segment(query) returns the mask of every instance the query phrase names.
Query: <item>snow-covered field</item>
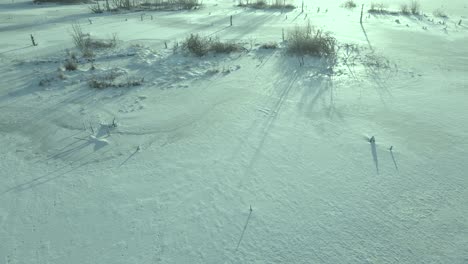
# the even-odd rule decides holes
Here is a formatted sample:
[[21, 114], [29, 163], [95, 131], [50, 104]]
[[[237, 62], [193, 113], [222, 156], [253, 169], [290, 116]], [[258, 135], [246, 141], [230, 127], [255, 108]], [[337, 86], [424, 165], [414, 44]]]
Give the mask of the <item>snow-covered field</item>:
[[[340, 7], [341, 1], [307, 2], [304, 14], [299, 8], [288, 12], [245, 9], [233, 6], [238, 2], [215, 0], [206, 1], [200, 10], [173, 12], [146, 12], [142, 22], [140, 12], [92, 14], [86, 5], [34, 5], [27, 1], [0, 0], [0, 263], [324, 263], [468, 263], [468, 3], [461, 1], [420, 2], [426, 17], [365, 14], [363, 26], [359, 24], [360, 7], [350, 11]], [[302, 67], [297, 57], [285, 54], [281, 34], [310, 20], [312, 24], [331, 32], [340, 44], [338, 62], [331, 68], [317, 58], [306, 57]], [[173, 52], [172, 46], [193, 32], [243, 43], [246, 50], [228, 55], [210, 55], [200, 58]], [[118, 37], [117, 47], [96, 52], [94, 66], [81, 57], [77, 71], [59, 71], [69, 54], [76, 51], [71, 38], [72, 22], [81, 25], [83, 31], [96, 38]], [[142, 86], [99, 89], [89, 88], [88, 80], [112, 76], [119, 82], [144, 79]], [[264, 50], [258, 46], [271, 41], [280, 42], [280, 49]], [[446, 20], [434, 16], [431, 11], [442, 6], [449, 16]], [[31, 46], [30, 33], [40, 45]], [[376, 143], [368, 142], [373, 135]], [[232, 14], [233, 26], [228, 25]]]

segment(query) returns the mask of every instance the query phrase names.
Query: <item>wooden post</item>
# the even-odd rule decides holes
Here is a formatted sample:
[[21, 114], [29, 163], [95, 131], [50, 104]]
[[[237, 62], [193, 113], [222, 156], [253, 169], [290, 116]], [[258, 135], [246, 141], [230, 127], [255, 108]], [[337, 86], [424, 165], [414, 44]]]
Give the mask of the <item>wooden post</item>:
[[285, 39], [284, 28], [282, 28], [282, 40], [284, 43]]
[[30, 34], [30, 36], [33, 46], [37, 46], [39, 44], [36, 43], [34, 38], [32, 34]]
[[233, 24], [233, 17], [231, 14], [230, 19], [230, 26], [234, 25]]
[[165, 45], [166, 50], [168, 48], [166, 40], [164, 43]]
[[461, 26], [462, 20], [460, 19], [458, 23], [459, 26]]
[[363, 16], [364, 4], [362, 4], [361, 12], [360, 19], [360, 24], [364, 23], [363, 22], [362, 19], [363, 21]]

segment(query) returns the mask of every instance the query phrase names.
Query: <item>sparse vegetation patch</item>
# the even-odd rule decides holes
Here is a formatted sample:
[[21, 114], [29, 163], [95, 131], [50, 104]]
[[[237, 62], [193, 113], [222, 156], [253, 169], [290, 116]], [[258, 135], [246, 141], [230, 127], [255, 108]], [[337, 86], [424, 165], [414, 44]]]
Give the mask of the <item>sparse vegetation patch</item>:
[[444, 10], [439, 8], [440, 9], [437, 9], [433, 11], [433, 15], [436, 17], [443, 18], [448, 18], [448, 16], [445, 12]]
[[144, 78], [130, 78], [124, 73], [120, 71], [116, 70], [112, 70], [112, 71], [108, 73], [101, 76], [94, 76], [88, 81], [88, 85], [92, 88], [99, 89], [112, 88], [110, 87], [117, 88], [132, 87], [136, 86], [140, 86], [144, 83]]
[[304, 27], [296, 27], [293, 31], [289, 32], [287, 43], [287, 51], [292, 54], [301, 55], [307, 55], [323, 57], [336, 57], [337, 40], [332, 36], [328, 33], [320, 29], [313, 28], [309, 23]]
[[263, 44], [260, 46], [260, 49], [277, 49], [278, 47], [278, 43], [274, 42], [271, 42]]
[[272, 1], [264, 0], [259, 0], [251, 1], [247, 0], [245, 3], [241, 0], [240, 0], [238, 6], [243, 7], [248, 7], [256, 9], [294, 9], [295, 7], [294, 5], [285, 0], [270, 0]]
[[202, 5], [199, 0], [147, 0], [143, 1], [123, 0], [106, 0], [105, 4], [100, 4], [98, 0], [95, 4], [90, 6], [90, 10], [94, 13], [113, 12], [121, 10], [135, 10], [133, 11], [152, 10], [169, 11], [186, 10], [199, 9]]
[[384, 13], [388, 12], [387, 7], [384, 3], [378, 3], [372, 2], [368, 11], [370, 13]]
[[192, 34], [185, 39], [181, 46], [181, 49], [186, 52], [193, 54], [200, 57], [205, 55], [210, 52], [221, 53], [229, 53], [239, 51], [242, 49], [242, 45], [232, 42], [223, 42], [218, 38], [203, 37], [198, 34]]
[[100, 49], [111, 48], [115, 47], [117, 43], [117, 37], [115, 33], [111, 39], [95, 39], [91, 38], [90, 34], [84, 34], [80, 25], [78, 24], [72, 24], [72, 31], [71, 35], [76, 48], [78, 48], [82, 53], [83, 57], [93, 57], [95, 49]]
[[36, 4], [45, 3], [49, 3], [66, 4], [71, 4], [84, 3], [88, 3], [91, 1], [89, 0], [33, 0], [32, 2]]
[[344, 2], [344, 4], [343, 2], [341, 6], [345, 8], [350, 9], [356, 8], [357, 4], [353, 1], [355, 0], [348, 0]]

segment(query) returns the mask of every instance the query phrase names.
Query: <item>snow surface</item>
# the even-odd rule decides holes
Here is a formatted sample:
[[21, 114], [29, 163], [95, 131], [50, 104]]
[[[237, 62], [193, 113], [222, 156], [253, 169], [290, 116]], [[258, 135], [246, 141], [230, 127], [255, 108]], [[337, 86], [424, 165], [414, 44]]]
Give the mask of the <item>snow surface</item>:
[[[468, 263], [468, 106], [468, 54], [467, 5], [465, 1], [421, 2], [427, 17], [366, 15], [362, 28], [358, 22], [360, 9], [348, 10], [339, 7], [341, 1], [306, 2], [306, 12], [257, 11], [235, 7], [232, 1], [205, 1], [201, 10], [177, 12], [147, 12], [143, 22], [139, 13], [91, 14], [86, 5], [34, 5], [29, 2], [0, 0], [0, 263], [381, 263]], [[281, 32], [305, 24], [309, 17], [312, 24], [332, 32], [341, 45], [338, 63], [333, 69], [319, 59], [305, 58], [305, 66], [300, 67], [298, 58], [284, 54], [284, 50], [261, 50], [257, 45], [270, 41], [281, 42]], [[81, 60], [77, 71], [58, 71], [70, 52], [75, 51], [70, 34], [74, 21], [93, 37], [106, 38], [117, 32], [119, 43], [117, 48], [97, 52], [94, 71], [89, 62]], [[246, 51], [227, 55], [198, 58], [172, 52], [171, 46], [191, 33], [199, 33], [244, 43]], [[119, 81], [145, 78], [142, 87], [91, 89], [86, 82], [92, 78], [105, 77], [114, 74]], [[443, 4], [449, 19], [433, 18], [432, 11]], [[30, 46], [29, 34], [33, 34], [39, 46]], [[228, 27], [231, 14], [235, 25]], [[368, 141], [374, 135], [375, 144]]]

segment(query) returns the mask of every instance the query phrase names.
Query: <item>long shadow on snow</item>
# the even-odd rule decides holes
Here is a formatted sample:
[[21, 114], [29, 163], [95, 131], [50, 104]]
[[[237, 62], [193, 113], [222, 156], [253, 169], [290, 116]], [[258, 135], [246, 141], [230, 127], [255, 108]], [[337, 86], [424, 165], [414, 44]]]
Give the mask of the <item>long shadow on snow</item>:
[[[236, 157], [243, 147], [254, 134], [259, 134], [259, 139], [253, 147], [254, 151], [245, 170], [245, 175], [250, 174], [263, 149], [268, 136], [274, 128], [274, 124], [289, 97], [300, 97], [299, 107], [306, 112], [315, 107], [320, 98], [324, 96], [326, 91], [330, 91], [330, 99], [329, 106], [325, 107], [330, 115], [335, 113], [342, 117], [335, 110], [333, 95], [333, 84], [331, 79], [333, 74], [331, 67], [330, 62], [314, 58], [309, 58], [305, 59], [306, 65], [302, 67], [300, 66], [297, 58], [286, 55], [277, 60], [275, 63], [277, 71], [272, 77], [275, 81], [270, 92], [269, 98], [274, 98], [266, 101], [261, 109], [266, 109], [267, 116], [254, 121], [243, 137], [244, 140], [234, 153]], [[302, 85], [303, 81], [311, 78], [309, 85]]]
[[[284, 56], [275, 62], [277, 71], [272, 77], [275, 81], [268, 97], [273, 99], [267, 101], [261, 108], [266, 109], [267, 113], [266, 119], [264, 116], [260, 118], [264, 120], [256, 120], [249, 128], [247, 132], [246, 130], [245, 142], [247, 142], [248, 138], [255, 133], [259, 134], [259, 141], [253, 146], [254, 152], [250, 159], [248, 164], [245, 169], [245, 175], [250, 174], [263, 149], [265, 143], [274, 126], [274, 124], [280, 113], [292, 90], [294, 90], [298, 80], [302, 78], [306, 72], [303, 68], [286, 63], [283, 62]], [[242, 148], [242, 144], [236, 150], [237, 153]]]
[[51, 24], [64, 23], [70, 23], [70, 21], [76, 21], [78, 20], [92, 18], [105, 16], [109, 16], [112, 14], [103, 14], [99, 15], [92, 13], [82, 13], [80, 14], [73, 14], [65, 16], [58, 17], [43, 21], [44, 20], [23, 24], [10, 25], [8, 26], [0, 27], [0, 32], [13, 31], [15, 31], [23, 29], [29, 29], [37, 27]]
[[298, 106], [300, 111], [304, 113], [307, 116], [312, 117], [314, 110], [319, 107], [319, 102], [322, 102], [322, 107], [317, 110], [325, 110], [328, 117], [338, 116], [341, 120], [342, 116], [337, 110], [335, 103], [334, 80], [334, 66], [335, 62], [324, 58], [318, 58], [312, 57], [306, 59], [304, 67], [309, 69], [309, 72], [303, 80], [303, 88]]
[[[263, 13], [261, 16], [257, 15], [243, 14], [234, 20], [232, 30], [233, 33], [227, 32], [223, 38], [227, 39], [238, 40], [254, 32], [261, 32], [262, 26], [266, 25], [270, 22], [278, 20], [280, 13], [276, 12], [272, 12], [265, 15]], [[235, 21], [243, 21], [240, 23]]]
[[[65, 165], [53, 171], [34, 178], [25, 182], [9, 188], [4, 191], [0, 193], [0, 196], [7, 194], [11, 192], [20, 192], [29, 190], [57, 179], [66, 176], [67, 174], [87, 165], [94, 163], [103, 161], [108, 159], [95, 159], [91, 158], [86, 162], [81, 163], [75, 166], [73, 161], [70, 165]], [[85, 153], [80, 159], [74, 162], [79, 162], [85, 159], [90, 156], [90, 153]], [[105, 154], [110, 151], [110, 149], [100, 154], [101, 156]]]
[[376, 169], [377, 174], [379, 174], [379, 165], [377, 153], [376, 147], [376, 143], [374, 142], [370, 142], [371, 147], [371, 151], [373, 159]]

